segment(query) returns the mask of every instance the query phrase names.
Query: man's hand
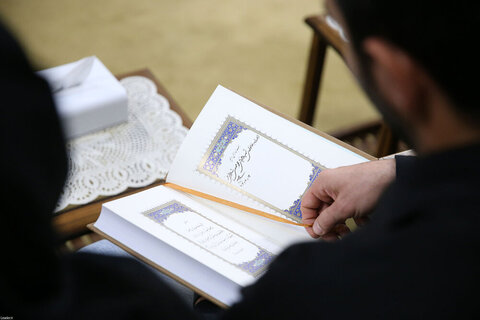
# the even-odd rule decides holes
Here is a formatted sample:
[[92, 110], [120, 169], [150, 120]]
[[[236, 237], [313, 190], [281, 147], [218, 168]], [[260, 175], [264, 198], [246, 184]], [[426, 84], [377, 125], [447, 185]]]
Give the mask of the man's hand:
[[338, 236], [350, 232], [344, 221], [353, 217], [358, 224], [362, 224], [362, 220], [366, 220], [366, 215], [373, 209], [384, 190], [395, 177], [395, 159], [368, 162], [356, 165], [324, 170], [318, 176], [313, 184], [306, 192], [301, 201], [302, 222], [306, 224], [313, 224], [313, 227], [306, 227], [307, 232], [314, 238], [321, 237], [326, 240], [336, 240]]

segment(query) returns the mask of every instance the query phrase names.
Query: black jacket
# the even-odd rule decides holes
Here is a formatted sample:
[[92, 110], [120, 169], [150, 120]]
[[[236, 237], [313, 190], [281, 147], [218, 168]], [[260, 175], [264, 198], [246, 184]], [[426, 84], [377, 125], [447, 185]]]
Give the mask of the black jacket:
[[0, 24], [0, 195], [2, 199], [0, 209], [0, 316], [18, 319], [171, 319], [195, 318], [193, 311], [180, 300], [163, 282], [144, 266], [132, 259], [82, 254], [63, 256], [57, 255], [55, 248], [59, 244], [51, 225], [52, 213], [66, 178], [67, 163], [63, 138], [49, 88], [45, 81], [36, 76], [19, 46]]
[[302, 319], [460, 319], [477, 318], [480, 281], [480, 238], [478, 229], [480, 220], [480, 144], [417, 159], [397, 157], [397, 179], [382, 196], [369, 224], [356, 232], [335, 243], [318, 242], [295, 245], [282, 253], [262, 279], [253, 285], [244, 289], [242, 302], [234, 306], [227, 315], [227, 319], [246, 319], [250, 318], [269, 319], [281, 318]]

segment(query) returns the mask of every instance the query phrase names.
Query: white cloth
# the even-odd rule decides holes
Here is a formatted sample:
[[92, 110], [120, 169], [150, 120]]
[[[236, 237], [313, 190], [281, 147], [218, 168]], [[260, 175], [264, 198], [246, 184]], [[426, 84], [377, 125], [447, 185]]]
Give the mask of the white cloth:
[[130, 187], [142, 187], [165, 178], [170, 166], [179, 147], [188, 131], [182, 124], [180, 116], [169, 108], [169, 103], [167, 99], [157, 93], [157, 89], [154, 83], [145, 77], [136, 76], [123, 79], [121, 83], [126, 89], [128, 96], [129, 119], [127, 123], [113, 127], [70, 141], [67, 145], [69, 161], [69, 174], [63, 193], [56, 208], [57, 212], [71, 205], [87, 204], [101, 196], [110, 196], [118, 194]]

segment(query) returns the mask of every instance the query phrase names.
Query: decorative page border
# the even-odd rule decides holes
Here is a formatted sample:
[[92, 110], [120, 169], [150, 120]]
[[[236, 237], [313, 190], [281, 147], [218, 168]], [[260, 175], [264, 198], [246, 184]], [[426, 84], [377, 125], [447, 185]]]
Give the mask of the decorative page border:
[[[203, 250], [248, 274], [256, 278], [263, 274], [268, 266], [276, 256], [265, 249], [260, 247], [254, 243], [208, 218], [196, 211], [176, 200], [173, 200], [162, 205], [143, 212], [141, 214], [160, 224], [167, 229]], [[240, 264], [235, 264], [230, 262], [218, 255], [208, 250], [191, 240], [180, 234], [175, 230], [167, 226], [164, 222], [172, 215], [185, 212], [187, 211], [194, 212], [203, 218], [255, 246], [259, 251], [254, 259]]]
[[312, 163], [312, 172], [309, 177], [309, 180], [308, 185], [304, 192], [302, 194], [298, 199], [294, 201], [293, 205], [288, 209], [284, 210], [284, 212], [290, 216], [295, 217], [294, 219], [298, 218], [299, 220], [296, 221], [301, 221], [302, 217], [300, 207], [301, 209], [301, 200], [304, 194], [310, 187], [313, 183], [316, 178], [317, 178], [318, 174], [322, 171], [324, 167], [319, 166], [321, 165], [316, 165]]
[[[226, 118], [223, 124], [210, 144], [202, 159], [197, 167], [197, 171], [220, 182], [225, 185], [262, 204], [271, 209], [295, 221], [300, 222], [302, 218], [300, 209], [301, 203], [301, 199], [306, 191], [311, 185], [322, 170], [326, 169], [326, 167], [310, 159], [304, 155], [279, 142], [275, 139], [261, 132], [256, 129], [229, 115]], [[249, 130], [287, 150], [307, 161], [311, 163], [312, 167], [312, 173], [310, 174], [308, 183], [303, 193], [293, 203], [288, 209], [281, 209], [257, 197], [230, 183], [219, 178], [216, 173], [222, 162], [222, 156], [227, 147], [243, 130]]]
[[230, 142], [237, 138], [240, 132], [248, 128], [244, 126], [238, 122], [230, 121], [228, 120], [232, 117], [228, 117], [217, 134], [217, 135], [213, 141], [218, 141], [215, 144], [211, 143], [210, 147], [204, 156], [200, 164], [198, 169], [206, 171], [218, 177], [216, 173], [218, 169], [222, 162], [223, 153], [226, 149]]

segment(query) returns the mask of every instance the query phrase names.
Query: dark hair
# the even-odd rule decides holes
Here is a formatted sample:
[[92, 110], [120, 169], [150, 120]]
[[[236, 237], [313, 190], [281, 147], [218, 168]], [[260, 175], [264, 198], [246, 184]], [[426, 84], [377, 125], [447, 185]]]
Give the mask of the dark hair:
[[455, 109], [476, 125], [480, 124], [480, 111], [477, 81], [470, 81], [479, 76], [479, 52], [477, 42], [479, 26], [480, 2], [468, 0], [459, 0], [452, 2], [433, 0], [404, 0], [398, 1], [376, 0], [335, 0], [338, 6], [342, 12], [347, 24], [354, 49], [360, 56], [364, 54], [362, 47], [363, 40], [370, 36], [379, 36], [403, 49], [421, 64], [455, 105]]

